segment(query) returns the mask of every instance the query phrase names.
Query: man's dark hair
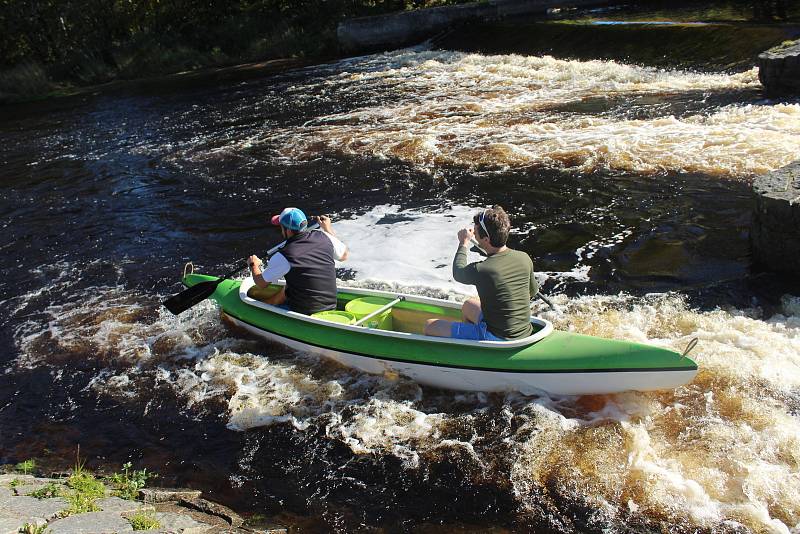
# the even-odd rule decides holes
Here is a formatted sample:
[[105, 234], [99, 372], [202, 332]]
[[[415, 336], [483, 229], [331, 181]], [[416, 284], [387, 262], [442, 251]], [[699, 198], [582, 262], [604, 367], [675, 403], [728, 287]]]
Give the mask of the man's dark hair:
[[510, 221], [508, 216], [504, 209], [499, 205], [495, 205], [474, 216], [474, 223], [478, 228], [478, 233], [479, 237], [486, 237], [486, 233], [480, 223], [481, 215], [483, 215], [483, 224], [488, 232], [491, 245], [495, 247], [501, 247], [506, 245], [510, 231]]

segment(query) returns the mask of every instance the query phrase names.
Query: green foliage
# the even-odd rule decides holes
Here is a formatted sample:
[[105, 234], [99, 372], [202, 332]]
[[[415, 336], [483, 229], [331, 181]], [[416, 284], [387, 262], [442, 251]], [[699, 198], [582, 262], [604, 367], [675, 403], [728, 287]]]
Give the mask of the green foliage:
[[48, 530], [46, 524], [40, 525], [30, 523], [26, 523], [19, 529], [19, 533], [24, 534], [45, 534]]
[[97, 479], [90, 473], [84, 471], [78, 474], [73, 473], [67, 480], [66, 486], [78, 493], [94, 498], [104, 497], [106, 488], [103, 482]]
[[346, 18], [463, 2], [467, 0], [267, 0], [207, 0], [200, 2], [189, 0], [0, 0], [0, 71], [0, 92], [28, 96], [50, 91], [50, 80], [83, 84], [104, 82], [117, 77], [137, 77], [182, 71], [201, 67], [286, 57], [329, 57], [337, 54], [336, 25]]
[[15, 470], [24, 474], [29, 474], [36, 467], [36, 463], [34, 459], [29, 459], [15, 465]]
[[127, 518], [134, 531], [143, 530], [153, 530], [161, 528], [159, 521], [150, 513], [137, 512]]
[[63, 495], [63, 496], [70, 506], [62, 512], [62, 516], [66, 516], [91, 512], [100, 511], [100, 509], [95, 502], [95, 498], [78, 492], [69, 492]]
[[52, 482], [39, 489], [28, 494], [38, 499], [43, 499], [47, 498], [58, 497], [61, 493], [61, 485]]
[[4, 94], [13, 95], [33, 95], [45, 93], [51, 89], [52, 85], [48, 76], [43, 68], [37, 63], [27, 62], [6, 70], [0, 71], [0, 97]]
[[14, 479], [9, 482], [9, 486], [12, 488], [23, 484], [23, 481], [19, 479]]
[[61, 496], [65, 498], [70, 505], [62, 514], [69, 515], [99, 511], [99, 507], [95, 504], [95, 500], [105, 496], [106, 488], [104, 484], [85, 469], [85, 461], [81, 461], [78, 455], [73, 472], [66, 482], [66, 490], [62, 492]]
[[159, 476], [153, 473], [148, 473], [147, 469], [137, 470], [133, 470], [130, 462], [123, 464], [123, 469], [122, 473], [115, 473], [108, 479], [110, 484], [116, 488], [114, 495], [130, 500], [135, 500], [138, 496], [139, 490], [146, 486], [148, 480]]

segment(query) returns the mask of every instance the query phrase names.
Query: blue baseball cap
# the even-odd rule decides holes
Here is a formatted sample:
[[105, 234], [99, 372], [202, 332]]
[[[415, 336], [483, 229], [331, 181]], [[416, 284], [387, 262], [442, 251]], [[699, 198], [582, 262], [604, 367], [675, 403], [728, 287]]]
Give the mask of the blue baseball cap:
[[270, 222], [274, 225], [280, 225], [288, 229], [295, 231], [299, 231], [303, 229], [307, 226], [307, 217], [300, 209], [292, 207], [287, 207], [279, 214], [272, 217]]

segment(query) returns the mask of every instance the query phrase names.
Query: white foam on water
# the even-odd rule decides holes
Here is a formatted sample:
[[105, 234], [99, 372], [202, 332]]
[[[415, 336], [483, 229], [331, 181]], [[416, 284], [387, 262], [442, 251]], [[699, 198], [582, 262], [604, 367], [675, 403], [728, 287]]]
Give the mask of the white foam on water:
[[[784, 296], [782, 314], [762, 319], [760, 310], [693, 310], [678, 295], [556, 297], [561, 312], [542, 312], [559, 329], [604, 337], [639, 341], [681, 350], [695, 337], [700, 341], [692, 355], [701, 369], [693, 383], [673, 391], [554, 399], [513, 394], [494, 396], [427, 390], [400, 376], [370, 376], [276, 345], [239, 339], [223, 326], [214, 303], [204, 303], [177, 318], [149, 307], [143, 312], [134, 306], [143, 296], [118, 287], [95, 288], [46, 309], [47, 322], [29, 326], [15, 336], [25, 365], [52, 365], [57, 371], [69, 366], [71, 357], [115, 362], [99, 373], [88, 387], [126, 402], [138, 402], [155, 385], [175, 388], [189, 407], [217, 399], [207, 406], [227, 406], [228, 426], [236, 431], [287, 422], [300, 431], [313, 427], [349, 446], [354, 453], [394, 455], [409, 469], [415, 469], [423, 459], [433, 461], [458, 447], [481, 465], [505, 466], [491, 476], [509, 473], [511, 487], [523, 508], [542, 498], [541, 487], [557, 487], [560, 494], [591, 503], [611, 518], [631, 511], [678, 524], [689, 522], [703, 528], [738, 523], [758, 532], [791, 532], [800, 516], [800, 321], [794, 296]], [[431, 241], [453, 239], [453, 228], [442, 219], [444, 210], [431, 215], [445, 227]], [[481, 424], [488, 417], [504, 419], [513, 432], [495, 434], [494, 425]], [[418, 265], [391, 276], [406, 274], [408, 283], [420, 283]], [[469, 215], [472, 211], [462, 206], [451, 213]], [[374, 229], [356, 236], [385, 235]], [[334, 223], [344, 237], [350, 229]], [[146, 390], [138, 385], [147, 376]], [[370, 215], [376, 228], [378, 213]], [[383, 214], [400, 215], [389, 208]]]
[[[452, 277], [452, 262], [458, 247], [457, 233], [462, 228], [472, 228], [472, 217], [482, 208], [459, 205], [450, 205], [434, 210], [402, 209], [392, 204], [375, 207], [362, 215], [334, 222], [334, 230], [350, 249], [349, 259], [338, 266], [356, 271], [356, 281], [347, 281], [345, 285], [364, 285], [458, 300], [476, 293], [475, 287], [455, 282]], [[587, 281], [590, 267], [580, 263], [584, 250], [594, 250], [617, 243], [619, 235], [606, 242], [590, 243], [576, 251], [579, 261], [569, 272], [536, 272], [541, 283], [546, 277], [558, 280]], [[469, 251], [468, 261], [480, 261], [482, 256]]]
[[[341, 74], [302, 88], [309, 95], [332, 85], [345, 94], [350, 86], [360, 89], [367, 83], [394, 96], [391, 104], [377, 105], [316, 118], [302, 125], [265, 132], [259, 142], [248, 136], [248, 146], [260, 143], [276, 144], [287, 162], [316, 158], [325, 153], [396, 159], [430, 172], [440, 165], [455, 165], [475, 169], [498, 169], [534, 165], [590, 171], [608, 169], [645, 173], [676, 171], [742, 177], [773, 170], [793, 161], [800, 148], [800, 104], [729, 105], [682, 117], [668, 115], [644, 119], [630, 119], [615, 113], [584, 115], [563, 106], [593, 99], [739, 90], [758, 87], [757, 69], [738, 74], [706, 74], [678, 71], [667, 71], [606, 61], [569, 61], [550, 57], [490, 56], [452, 52], [408, 50], [340, 62]], [[214, 151], [240, 152], [239, 139]]]
[[566, 480], [589, 493], [648, 514], [667, 515], [677, 520], [684, 517], [706, 528], [724, 522], [737, 522], [758, 531], [790, 532], [800, 516], [800, 422], [795, 414], [800, 402], [800, 328], [795, 317], [776, 316], [765, 321], [758, 318], [757, 310], [695, 312], [676, 296], [655, 295], [643, 300], [621, 297], [586, 297], [573, 301], [564, 315], [551, 315], [557, 326], [593, 335], [643, 341], [681, 350], [692, 336], [701, 340], [693, 356], [701, 370], [694, 383], [673, 392], [635, 393], [580, 399], [577, 404], [587, 403], [592, 410], [578, 418], [581, 424], [570, 432], [557, 424], [519, 443], [513, 474], [518, 493], [523, 496], [541, 480]]

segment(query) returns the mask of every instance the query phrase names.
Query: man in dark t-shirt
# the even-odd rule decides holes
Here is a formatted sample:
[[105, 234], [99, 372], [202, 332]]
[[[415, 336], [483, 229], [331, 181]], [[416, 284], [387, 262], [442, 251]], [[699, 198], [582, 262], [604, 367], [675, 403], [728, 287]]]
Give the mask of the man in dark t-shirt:
[[336, 309], [337, 301], [336, 275], [334, 260], [344, 261], [348, 254], [347, 248], [334, 234], [330, 219], [326, 216], [317, 217], [320, 227], [318, 231], [307, 231], [307, 219], [304, 213], [296, 208], [287, 208], [272, 218], [272, 224], [280, 226], [282, 234], [286, 240], [286, 244], [269, 261], [265, 269], [260, 259], [255, 255], [249, 256], [248, 261], [254, 282], [258, 287], [265, 288], [282, 277], [286, 279], [286, 286], [273, 296], [263, 300], [269, 304], [288, 307], [292, 311], [307, 314]]
[[[530, 320], [530, 301], [538, 292], [538, 284], [534, 276], [532, 260], [526, 253], [510, 249], [506, 245], [510, 230], [510, 220], [501, 206], [495, 206], [474, 216], [474, 228], [460, 230], [458, 234], [459, 244], [453, 263], [453, 276], [456, 281], [477, 286], [479, 298], [468, 298], [462, 306], [462, 316], [465, 322], [455, 322], [439, 319], [432, 319], [427, 322], [425, 331], [427, 335], [465, 339], [497, 341], [512, 340], [528, 336], [533, 332]], [[467, 247], [471, 239], [477, 235], [480, 247], [489, 255], [485, 261], [467, 264]]]

